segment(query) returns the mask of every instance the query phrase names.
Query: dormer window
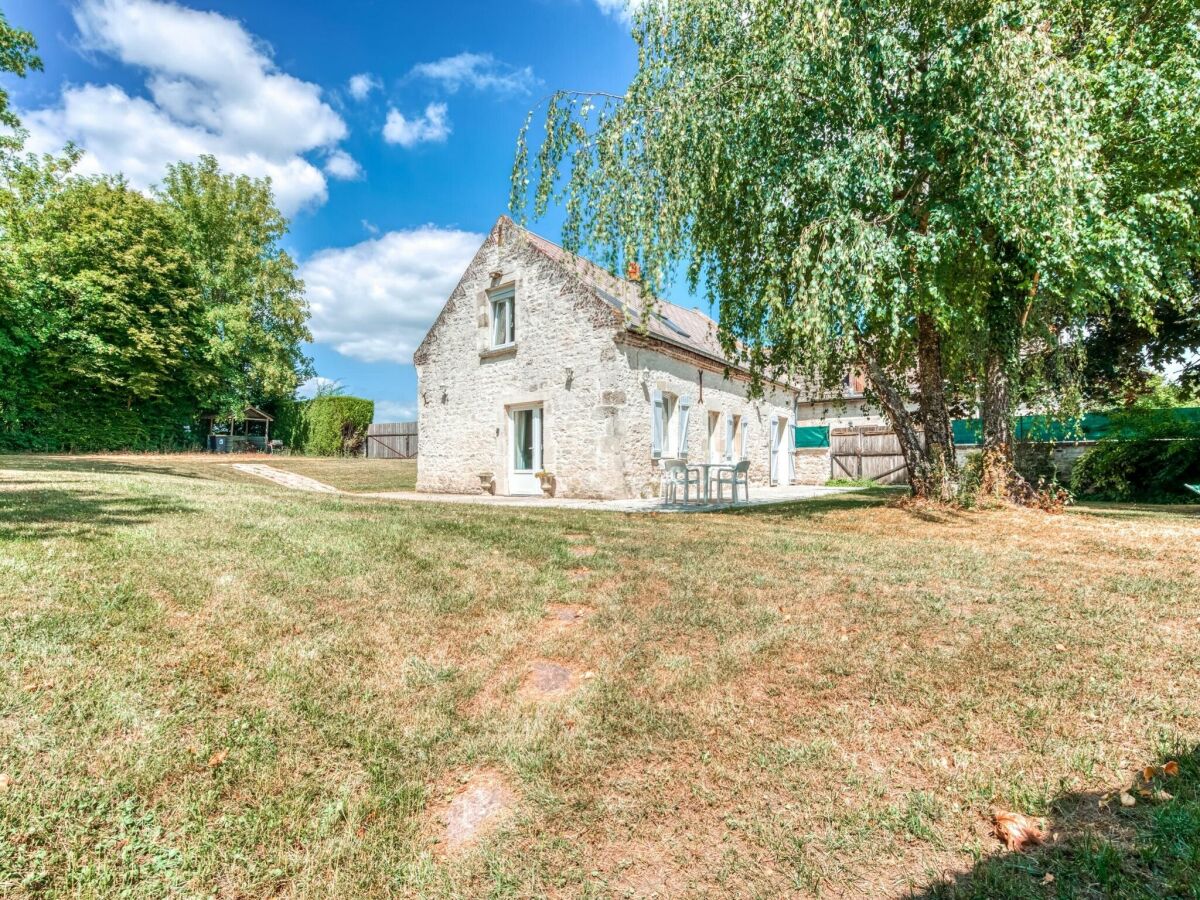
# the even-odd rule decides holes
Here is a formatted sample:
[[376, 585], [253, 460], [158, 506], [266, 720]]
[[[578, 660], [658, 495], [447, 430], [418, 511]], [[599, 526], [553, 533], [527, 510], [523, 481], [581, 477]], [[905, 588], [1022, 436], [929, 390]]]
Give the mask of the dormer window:
[[492, 349], [508, 347], [515, 344], [515, 289], [510, 286], [490, 292], [492, 332]]

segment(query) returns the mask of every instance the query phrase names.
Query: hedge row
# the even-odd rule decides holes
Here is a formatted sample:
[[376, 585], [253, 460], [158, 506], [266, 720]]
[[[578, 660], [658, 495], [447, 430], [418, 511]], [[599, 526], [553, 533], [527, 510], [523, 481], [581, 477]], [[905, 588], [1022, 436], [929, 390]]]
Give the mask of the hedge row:
[[374, 401], [346, 396], [326, 396], [291, 404], [279, 410], [273, 432], [291, 449], [308, 455], [323, 456], [358, 455], [365, 445], [367, 427], [374, 419]]

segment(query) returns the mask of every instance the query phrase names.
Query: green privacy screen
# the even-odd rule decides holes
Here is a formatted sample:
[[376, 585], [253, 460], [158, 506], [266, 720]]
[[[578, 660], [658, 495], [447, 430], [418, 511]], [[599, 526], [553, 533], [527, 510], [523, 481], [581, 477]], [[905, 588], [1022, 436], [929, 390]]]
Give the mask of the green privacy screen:
[[[1015, 440], [1020, 441], [1047, 442], [1094, 441], [1110, 436], [1112, 424], [1110, 416], [1099, 413], [1092, 413], [1076, 419], [1056, 419], [1050, 416], [1036, 415], [1017, 417], [1014, 423]], [[952, 424], [955, 444], [967, 446], [980, 444], [982, 439], [982, 428], [980, 419], [955, 420]], [[1200, 422], [1200, 408], [1155, 409], [1150, 415], [1178, 418], [1189, 421]]]
[[795, 431], [795, 447], [800, 448], [826, 448], [830, 446], [829, 426], [796, 426]]
[[[1111, 424], [1109, 416], [1093, 412], [1077, 419], [1064, 420], [1042, 415], [1020, 416], [1014, 422], [1015, 437], [1018, 441], [1049, 442], [1094, 441], [1109, 435]], [[797, 426], [795, 430], [796, 448], [825, 448], [830, 447], [829, 426]], [[982, 425], [979, 419], [954, 420], [952, 424], [955, 444], [961, 446], [979, 445], [982, 438]], [[1173, 417], [1200, 423], [1200, 407], [1156, 410], [1154, 414]]]

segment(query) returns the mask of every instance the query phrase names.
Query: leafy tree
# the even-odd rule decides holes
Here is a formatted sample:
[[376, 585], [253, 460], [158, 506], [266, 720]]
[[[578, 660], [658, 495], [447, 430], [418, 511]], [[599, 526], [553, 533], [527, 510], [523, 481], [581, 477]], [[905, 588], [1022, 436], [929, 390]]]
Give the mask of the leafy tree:
[[[1118, 119], [1129, 114], [1124, 86], [1115, 100], [1104, 94], [1170, 47], [1154, 41], [1106, 71], [1104, 27], [1092, 31], [1087, 5], [975, 0], [883, 0], [862, 4], [828, 0], [677, 0], [643, 5], [634, 22], [640, 68], [623, 96], [562, 91], [550, 99], [545, 139], [531, 162], [525, 128], [519, 138], [513, 177], [513, 210], [525, 210], [531, 180], [533, 213], [540, 216], [555, 197], [565, 200], [564, 242], [573, 249], [592, 248], [616, 272], [637, 260], [650, 285], [661, 287], [681, 259], [693, 290], [703, 283], [710, 301], [720, 300], [720, 335], [726, 351], [759, 374], [836, 385], [847, 368], [860, 368], [901, 441], [915, 492], [948, 498], [955, 467], [948, 406], [956, 393], [986, 388], [984, 400], [1006, 429], [1023, 345], [1031, 333], [1058, 342], [1095, 309], [1121, 304], [1137, 317], [1155, 289], [1157, 257], [1146, 249], [1146, 233], [1169, 223], [1176, 233], [1187, 224], [1179, 196], [1166, 216], [1140, 207], [1130, 161], [1137, 151], [1117, 152]], [[1104, 11], [1131, 36], [1137, 13], [1119, 13]], [[909, 413], [910, 380], [919, 403], [917, 415]], [[1173, 16], [1186, 21], [1190, 7], [1176, 5]], [[1103, 141], [1096, 136], [1097, 122], [1109, 123]]]
[[[1060, 273], [1049, 272], [1021, 246], [992, 244], [992, 256], [1006, 261], [992, 285], [980, 375], [985, 447], [997, 458], [1011, 464], [1011, 412], [1017, 398], [1030, 402], [1041, 388], [1076, 388], [1085, 398], [1106, 400], [1145, 383], [1145, 365], [1177, 361], [1200, 342], [1195, 278], [1200, 236], [1196, 190], [1200, 172], [1200, 133], [1194, 113], [1200, 101], [1200, 34], [1197, 30], [1200, 8], [1195, 3], [1117, 3], [1070, 0], [1046, 6], [1044, 27], [1056, 58], [1072, 72], [1091, 151], [1084, 161], [1100, 184], [1079, 217], [1079, 238], [1071, 248], [1076, 264]], [[1057, 365], [1047, 370], [1043, 365], [1048, 353]]]
[[[36, 54], [36, 41], [30, 32], [13, 27], [0, 10], [0, 72], [8, 72], [23, 77], [31, 70], [38, 71], [42, 69], [41, 59]], [[20, 122], [10, 107], [8, 91], [0, 86], [0, 123], [10, 129], [19, 130]], [[17, 134], [0, 136], [0, 148], [18, 148], [22, 143], [21, 135]]]
[[10, 423], [30, 436], [29, 445], [68, 449], [102, 449], [115, 446], [158, 446], [172, 429], [179, 440], [179, 426], [196, 415], [194, 395], [202, 323], [199, 296], [188, 256], [180, 247], [173, 221], [159, 203], [129, 188], [121, 179], [106, 177], [56, 181], [57, 167], [48, 164], [38, 175], [26, 166], [23, 183], [47, 190], [47, 195], [12, 233], [17, 238], [5, 242], [5, 258], [11, 291], [25, 310], [35, 311], [25, 335], [19, 394], [10, 405]]
[[[861, 368], [901, 440], [915, 491], [948, 498], [955, 466], [947, 394], [948, 366], [975, 351], [959, 338], [977, 326], [994, 266], [979, 249], [983, 230], [1028, 245], [1030, 252], [1064, 255], [1071, 233], [1050, 244], [1026, 239], [1026, 231], [1076, 217], [1063, 215], [1089, 188], [1070, 163], [1088, 152], [1076, 120], [1070, 75], [1058, 66], [1038, 21], [1018, 7], [966, 2], [887, 2], [852, 4], [823, 0], [730, 4], [716, 0], [645, 5], [635, 23], [641, 66], [624, 97], [599, 99], [560, 92], [553, 99], [539, 156], [534, 212], [544, 211], [567, 160], [565, 241], [593, 243], [613, 266], [636, 256], [653, 284], [661, 284], [676, 258], [685, 258], [692, 287], [704, 282], [710, 299], [720, 298], [721, 335], [727, 351], [770, 377], [802, 375], [815, 382], [837, 385], [847, 367]], [[523, 206], [527, 156], [523, 141], [518, 148], [514, 205]], [[919, 419], [907, 412], [909, 373], [920, 397]]]
[[307, 327], [308, 309], [294, 261], [278, 244], [287, 231], [287, 221], [276, 207], [269, 180], [222, 174], [214, 157], [204, 156], [197, 162], [171, 165], [157, 195], [174, 217], [180, 240], [196, 272], [206, 326], [202, 355], [210, 377], [201, 383], [199, 397], [207, 409], [226, 415], [239, 415], [247, 404], [267, 404], [292, 396], [299, 383], [312, 374], [310, 361], [303, 355], [303, 343], [312, 339]]
[[40, 230], [40, 219], [48, 202], [64, 190], [68, 176], [78, 157], [76, 150], [62, 157], [22, 155], [12, 148], [0, 149], [0, 429], [17, 428], [29, 397], [36, 393], [37, 362], [41, 348], [54, 338], [53, 325], [29, 285], [38, 276], [30, 267], [28, 244]]

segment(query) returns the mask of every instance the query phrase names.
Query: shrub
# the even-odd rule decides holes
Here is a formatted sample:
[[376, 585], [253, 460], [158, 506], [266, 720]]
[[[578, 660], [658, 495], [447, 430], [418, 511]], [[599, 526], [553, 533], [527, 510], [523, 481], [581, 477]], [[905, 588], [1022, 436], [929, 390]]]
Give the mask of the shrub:
[[301, 404], [300, 422], [292, 427], [293, 441], [297, 435], [301, 438], [300, 447], [305, 454], [322, 456], [355, 455], [360, 453], [365, 442], [367, 426], [372, 422], [374, 415], [374, 401], [346, 396], [322, 396]]
[[1072, 490], [1077, 496], [1100, 500], [1178, 503], [1195, 499], [1184, 484], [1200, 482], [1200, 423], [1179, 416], [1165, 415], [1160, 411], [1134, 411], [1113, 417], [1111, 436], [1097, 444], [1076, 462], [1071, 476]]

